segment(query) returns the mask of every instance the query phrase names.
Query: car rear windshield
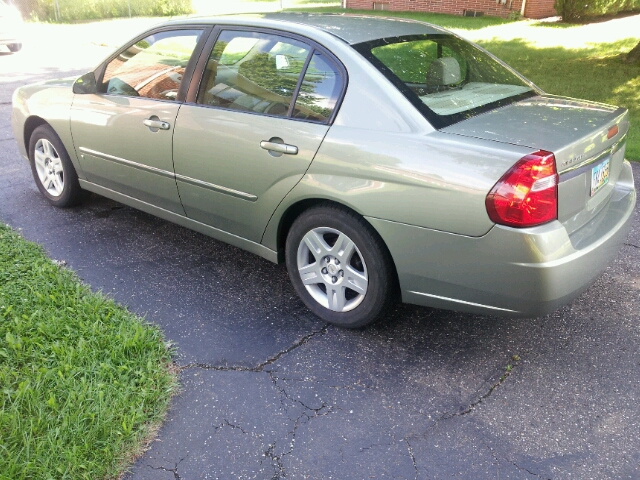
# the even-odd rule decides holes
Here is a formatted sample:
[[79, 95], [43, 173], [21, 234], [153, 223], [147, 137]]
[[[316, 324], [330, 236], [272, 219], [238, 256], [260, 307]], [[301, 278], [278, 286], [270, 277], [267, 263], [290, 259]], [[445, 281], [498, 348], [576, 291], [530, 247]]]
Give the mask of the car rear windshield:
[[480, 49], [457, 37], [449, 34], [425, 34], [379, 39], [355, 45], [354, 48], [382, 72], [422, 113], [436, 128], [442, 128], [487, 111], [540, 93], [516, 73]]

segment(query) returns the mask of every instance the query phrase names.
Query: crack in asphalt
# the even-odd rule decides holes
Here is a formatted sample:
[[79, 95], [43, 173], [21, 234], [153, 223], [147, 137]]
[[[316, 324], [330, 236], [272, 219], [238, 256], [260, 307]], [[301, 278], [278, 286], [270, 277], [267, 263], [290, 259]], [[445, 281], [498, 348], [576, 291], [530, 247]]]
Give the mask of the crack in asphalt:
[[169, 469], [161, 466], [159, 467], [154, 467], [151, 465], [146, 465], [150, 468], [154, 470], [162, 470], [164, 471], [173, 473], [174, 477], [174, 480], [181, 480], [181, 478], [177, 471], [180, 464], [183, 461], [187, 458], [188, 458], [188, 455], [179, 460], [178, 462], [174, 464], [174, 468], [173, 469]]
[[[291, 402], [297, 403], [307, 410], [317, 413], [324, 409], [328, 407], [323, 401], [321, 406], [317, 408], [310, 407], [303, 402], [303, 401], [299, 399], [293, 398], [287, 393], [286, 389], [278, 384], [278, 380], [285, 380], [282, 378], [278, 377], [272, 372], [268, 372], [269, 375], [275, 387], [280, 391], [281, 395]], [[281, 406], [287, 410], [283, 402], [281, 397]]]
[[[504, 457], [504, 461], [508, 462], [519, 470], [526, 472], [531, 475], [545, 480], [552, 480], [547, 478], [533, 472], [527, 469], [528, 468], [521, 467], [516, 463]], [[481, 441], [484, 445], [489, 451], [491, 455], [498, 464], [502, 463], [498, 455], [489, 445], [489, 444], [484, 441]]]
[[[284, 387], [278, 384], [279, 378], [270, 371], [268, 373], [275, 387], [279, 390], [281, 395], [280, 402], [282, 408], [288, 413], [284, 400], [285, 399], [290, 402], [297, 403], [305, 409], [294, 421], [293, 429], [286, 434], [292, 437], [289, 446], [289, 450], [279, 455], [275, 454], [275, 449], [278, 442], [277, 440], [270, 444], [264, 454], [265, 457], [270, 458], [275, 471], [271, 480], [279, 480], [287, 476], [286, 470], [282, 462], [284, 457], [293, 453], [296, 438], [296, 434], [302, 420], [306, 418], [307, 422], [315, 418], [328, 415], [336, 408], [328, 405], [323, 402], [319, 408], [311, 408], [299, 399], [293, 398], [289, 395]], [[327, 326], [322, 330], [326, 332]], [[313, 412], [311, 415], [307, 412]]]
[[[504, 460], [512, 465], [518, 469], [518, 470], [526, 472], [530, 475], [543, 479], [548, 480], [552, 480], [546, 478], [527, 469], [528, 468], [521, 467], [516, 463], [505, 458]], [[498, 455], [494, 451], [487, 443], [483, 441], [484, 446], [488, 449], [491, 455], [498, 464], [502, 463]]]
[[370, 445], [366, 447], [362, 447], [358, 450], [362, 453], [377, 447], [391, 447], [397, 443], [397, 439], [396, 441], [394, 437], [394, 442], [390, 443], [375, 443]]
[[223, 423], [220, 425], [214, 426], [214, 429], [216, 432], [221, 429], [225, 427], [231, 427], [229, 428], [240, 430], [240, 432], [246, 435], [250, 435], [254, 437], [255, 438], [262, 439], [262, 435], [260, 435], [254, 432], [249, 432], [244, 430], [241, 426], [234, 424], [233, 424], [226, 419], [223, 419]]
[[405, 440], [410, 457], [413, 463], [413, 465], [415, 472], [415, 479], [417, 480], [419, 477], [419, 472], [416, 459], [413, 450], [412, 446], [408, 438], [403, 439]]
[[286, 472], [284, 466], [282, 462], [282, 456], [275, 455], [274, 451], [277, 442], [274, 441], [273, 443], [269, 445], [268, 449], [264, 452], [264, 456], [271, 459], [271, 463], [274, 468], [274, 474], [270, 480], [279, 480], [284, 477], [286, 477]]
[[[279, 480], [288, 477], [282, 459], [293, 452], [297, 430], [303, 420], [308, 421], [318, 417], [327, 415], [334, 410], [334, 406], [329, 406], [324, 403], [318, 408], [312, 408], [299, 399], [293, 398], [289, 395], [284, 387], [278, 384], [279, 378], [271, 371], [267, 371], [271, 380], [276, 388], [280, 393], [280, 405], [288, 413], [285, 399], [292, 403], [296, 403], [303, 407], [305, 411], [294, 420], [290, 418], [294, 423], [293, 429], [287, 433], [286, 438], [290, 436], [291, 440], [288, 450], [280, 454], [276, 453], [275, 449], [278, 444], [278, 439], [269, 444], [263, 454], [265, 458], [269, 458], [274, 469], [274, 474], [271, 480]], [[264, 371], [267, 366], [271, 365], [287, 354], [307, 343], [315, 336], [326, 334], [330, 325], [326, 323], [321, 330], [314, 331], [295, 342], [289, 347], [279, 352], [262, 363], [254, 367], [209, 365], [193, 363], [180, 367], [181, 371], [190, 368], [196, 368], [219, 371], [235, 371], [259, 373]], [[226, 427], [237, 429], [244, 434], [250, 435], [262, 440], [262, 435], [244, 430], [241, 426], [224, 419], [222, 424], [214, 427], [216, 431]], [[171, 470], [161, 467], [161, 469], [169, 471], [177, 470], [177, 463], [175, 469]]]
[[639, 249], [640, 249], [640, 246], [634, 244], [628, 243], [624, 243], [625, 246], [628, 246], [633, 247]]
[[456, 417], [466, 415], [470, 413], [486, 399], [490, 397], [495, 390], [505, 382], [519, 364], [520, 359], [517, 360], [511, 360], [510, 364], [510, 368], [506, 370], [496, 382], [492, 384], [487, 392], [479, 397], [476, 401], [472, 403], [465, 409], [461, 411], [453, 413], [443, 413], [440, 417], [436, 418], [433, 424], [429, 428], [429, 430], [435, 428], [441, 420], [449, 420]]
[[221, 371], [259, 372], [264, 371], [264, 368], [276, 362], [283, 356], [289, 353], [307, 343], [315, 336], [318, 335], [323, 336], [328, 330], [330, 324], [326, 324], [321, 330], [314, 331], [298, 340], [286, 349], [279, 352], [262, 363], [253, 367], [249, 367], [238, 365], [225, 366], [219, 365], [212, 365], [197, 363], [192, 363], [179, 367], [181, 371], [192, 368], [196, 368], [208, 370]]
[[544, 476], [535, 473], [527, 469], [528, 468], [520, 467], [519, 465], [512, 461], [510, 461], [511, 464], [521, 471], [524, 471], [538, 478], [540, 478], [546, 480], [551, 480], [551, 479], [547, 477], [542, 477]]
[[516, 360], [512, 360], [505, 372], [501, 376], [489, 389], [485, 394], [480, 396], [476, 401], [470, 404], [468, 408], [461, 412], [452, 415], [462, 416], [471, 412], [474, 408], [480, 404], [487, 398], [491, 396], [494, 390], [503, 384], [509, 377], [513, 373], [514, 369], [518, 366], [520, 359]]

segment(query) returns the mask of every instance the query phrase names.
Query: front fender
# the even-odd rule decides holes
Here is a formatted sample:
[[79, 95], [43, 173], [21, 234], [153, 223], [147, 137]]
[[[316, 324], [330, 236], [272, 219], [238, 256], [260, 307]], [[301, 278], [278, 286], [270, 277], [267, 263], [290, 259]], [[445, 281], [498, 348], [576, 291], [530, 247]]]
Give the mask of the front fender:
[[46, 123], [50, 125], [60, 138], [66, 149], [79, 177], [85, 179], [73, 147], [73, 139], [71, 131], [70, 114], [74, 96], [71, 89], [76, 77], [50, 81], [20, 87], [14, 93], [12, 99], [12, 130], [22, 156], [28, 159], [28, 148], [30, 136], [34, 128], [41, 124]]

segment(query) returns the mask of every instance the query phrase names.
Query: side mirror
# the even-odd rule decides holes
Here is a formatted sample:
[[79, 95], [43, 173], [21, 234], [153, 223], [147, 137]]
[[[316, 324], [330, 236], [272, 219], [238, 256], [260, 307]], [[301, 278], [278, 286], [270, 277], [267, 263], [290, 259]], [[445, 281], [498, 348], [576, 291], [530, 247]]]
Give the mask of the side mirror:
[[97, 86], [95, 77], [94, 72], [90, 72], [83, 75], [77, 79], [73, 85], [73, 93], [78, 94], [92, 94], [97, 93]]

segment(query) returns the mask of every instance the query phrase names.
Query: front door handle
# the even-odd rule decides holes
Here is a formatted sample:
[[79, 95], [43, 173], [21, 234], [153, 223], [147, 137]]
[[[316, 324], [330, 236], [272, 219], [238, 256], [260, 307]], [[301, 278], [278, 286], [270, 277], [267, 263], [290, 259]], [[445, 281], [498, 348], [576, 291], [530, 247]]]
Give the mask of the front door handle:
[[271, 152], [282, 154], [296, 155], [298, 152], [298, 146], [290, 145], [278, 142], [271, 141], [260, 141], [260, 147]]
[[159, 130], [169, 130], [170, 126], [169, 122], [160, 121], [157, 116], [152, 116], [152, 117], [143, 121], [143, 124], [154, 132]]

